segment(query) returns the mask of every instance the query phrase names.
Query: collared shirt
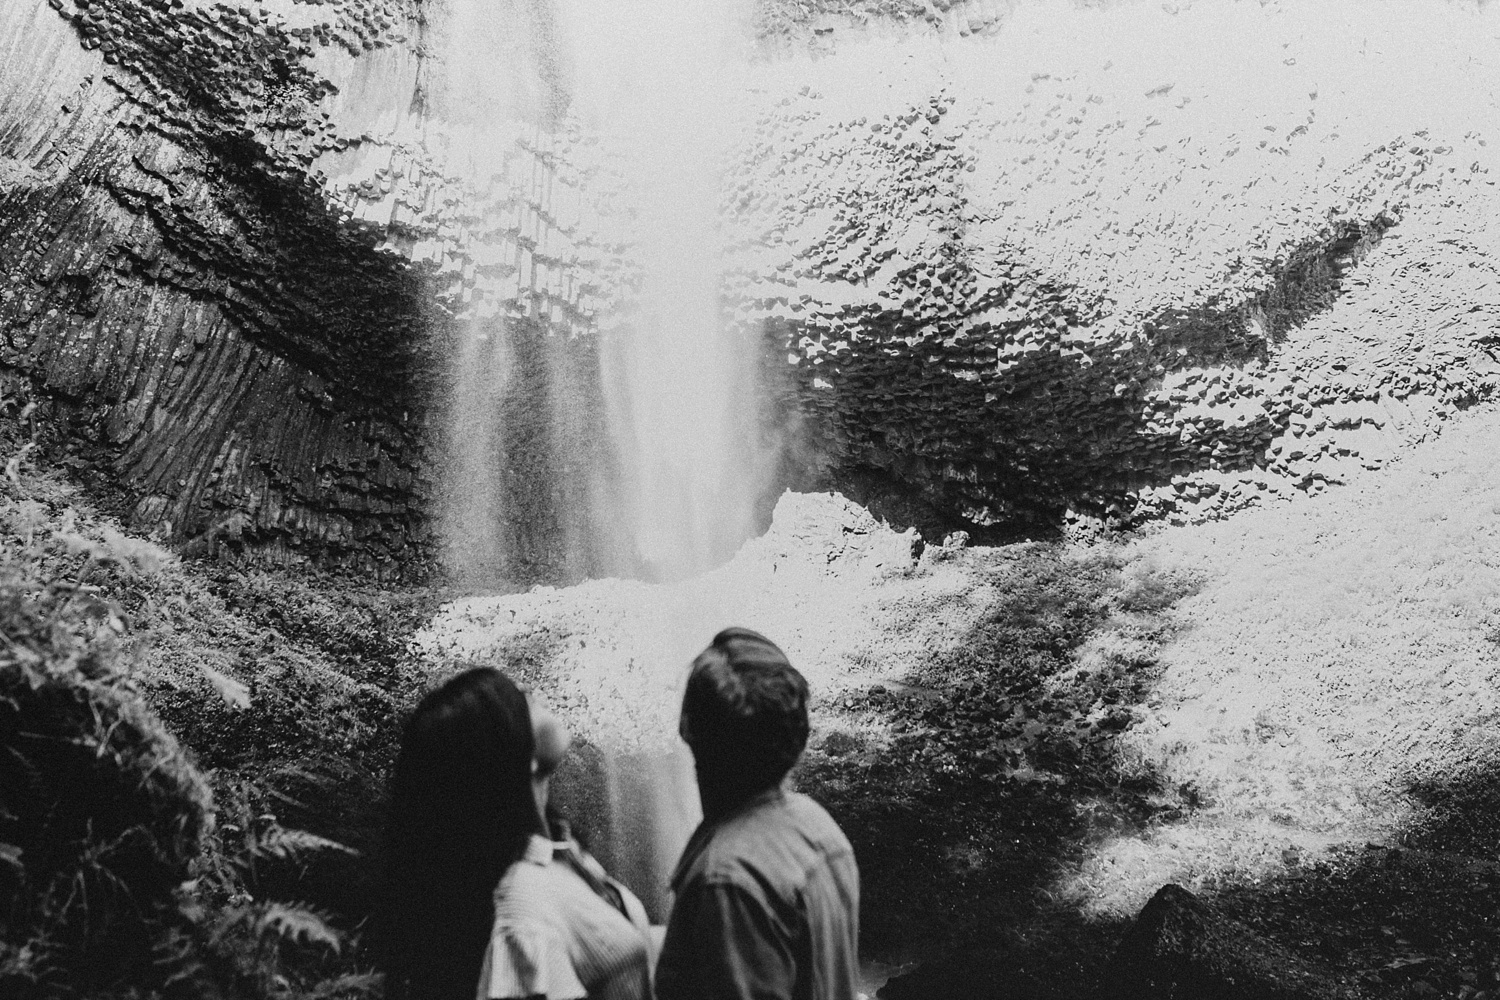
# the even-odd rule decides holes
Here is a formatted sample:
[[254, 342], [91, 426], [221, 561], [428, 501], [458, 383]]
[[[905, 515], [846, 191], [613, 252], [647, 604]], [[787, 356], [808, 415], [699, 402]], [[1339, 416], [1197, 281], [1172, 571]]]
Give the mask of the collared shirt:
[[858, 984], [857, 956], [859, 883], [853, 851], [844, 835], [824, 809], [808, 797], [776, 788], [755, 798], [725, 818], [701, 825], [691, 838], [671, 882], [675, 899], [657, 971], [657, 1000], [855, 1000]]
[[[570, 842], [557, 843], [535, 834], [529, 841], [522, 857], [506, 871], [495, 891], [495, 922], [481, 971], [477, 1000], [520, 1000], [537, 997], [554, 1000], [651, 1000], [651, 937], [643, 906], [622, 884], [607, 880], [624, 905], [618, 909], [598, 893], [578, 870], [578, 857], [566, 857], [572, 851], [593, 862]], [[607, 878], [594, 862], [588, 871], [598, 878]]]

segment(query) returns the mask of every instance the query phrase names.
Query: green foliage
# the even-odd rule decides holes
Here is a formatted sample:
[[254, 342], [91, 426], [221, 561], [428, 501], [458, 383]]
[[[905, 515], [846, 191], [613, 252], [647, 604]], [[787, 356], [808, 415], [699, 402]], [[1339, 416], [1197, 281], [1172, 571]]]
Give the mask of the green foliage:
[[[86, 996], [269, 998], [353, 998], [375, 995], [379, 981], [364, 967], [347, 920], [320, 905], [292, 903], [331, 859], [360, 860], [328, 832], [293, 829], [279, 817], [289, 812], [372, 828], [378, 772], [338, 762], [337, 749], [377, 746], [399, 702], [330, 668], [325, 657], [235, 615], [173, 555], [89, 512], [59, 478], [33, 467], [34, 449], [17, 449], [0, 481], [0, 976], [0, 996], [25, 1000]], [[223, 767], [204, 774], [192, 751], [212, 748], [214, 726], [228, 737], [249, 735], [245, 754], [222, 754]], [[253, 740], [272, 726], [283, 738], [260, 753]], [[187, 747], [173, 733], [172, 717], [186, 720]]]
[[[404, 637], [443, 595], [429, 591], [389, 592], [348, 580], [233, 571], [186, 562], [95, 514], [67, 482], [30, 451], [12, 479], [0, 479], [0, 548], [37, 579], [57, 579], [79, 584], [69, 612], [84, 611], [100, 622], [115, 621], [120, 668], [151, 709], [209, 777], [217, 795], [242, 780], [250, 782], [287, 827], [302, 828], [361, 851], [363, 858], [332, 851], [317, 852], [306, 864], [270, 866], [273, 890], [338, 914], [347, 927], [361, 921], [375, 901], [378, 867], [372, 860], [383, 818], [384, 775], [395, 753], [399, 716], [425, 688], [426, 674], [405, 654]], [[0, 441], [16, 449], [12, 426], [0, 420]]]
[[0, 559], [0, 833], [6, 863], [0, 870], [0, 989], [6, 996], [50, 996], [105, 989], [120, 979], [147, 974], [158, 939], [177, 922], [175, 894], [213, 826], [209, 788], [176, 741], [147, 710], [125, 676], [115, 669], [123, 626], [116, 610], [83, 583], [92, 565], [119, 552], [89, 553], [79, 536], [65, 536], [52, 541], [80, 556], [82, 564], [73, 576], [36, 582], [11, 558]]
[[276, 877], [292, 868], [299, 874], [320, 855], [354, 853], [346, 846], [309, 832], [285, 827], [269, 809], [265, 792], [249, 779], [220, 779], [217, 790], [218, 824], [193, 869], [194, 877], [180, 888], [179, 904], [189, 930], [176, 938], [176, 982], [190, 984], [195, 991], [216, 990], [230, 997], [308, 1000], [313, 997], [355, 998], [370, 995], [378, 984], [372, 973], [358, 970], [360, 962], [351, 952], [357, 942], [339, 927], [335, 917], [319, 907], [278, 899], [276, 888], [296, 885], [296, 880]]
[[1108, 543], [1082, 549], [1039, 543], [960, 552], [972, 581], [961, 594], [936, 588], [930, 597], [885, 608], [886, 628], [894, 635], [909, 633], [930, 621], [952, 621], [945, 612], [978, 604], [978, 613], [966, 613], [967, 632], [944, 651], [931, 653], [900, 680], [842, 694], [821, 708], [834, 731], [810, 750], [798, 775], [799, 784], [826, 803], [851, 835], [865, 876], [864, 943], [873, 953], [890, 955], [914, 948], [933, 953], [973, 940], [980, 929], [1047, 925], [1046, 890], [1056, 872], [1089, 840], [1140, 825], [1178, 802], [1148, 775], [1120, 760], [1115, 740], [1134, 720], [1132, 707], [1146, 698], [1157, 672], [1156, 651], [1174, 629], [1171, 609], [1197, 582], [1135, 560], [1122, 548]]
[[348, 848], [322, 837], [282, 827], [273, 813], [252, 815], [248, 799], [234, 803], [232, 820], [220, 822], [213, 844], [199, 861], [197, 877], [183, 886], [181, 908], [191, 925], [191, 934], [178, 940], [178, 981], [193, 982], [199, 990], [207, 983], [246, 998], [329, 996], [355, 997], [366, 994], [375, 982], [371, 975], [340, 971], [334, 966], [351, 942], [329, 914], [312, 906], [256, 897], [251, 890], [258, 887], [265, 867], [300, 862], [316, 852], [348, 852]]

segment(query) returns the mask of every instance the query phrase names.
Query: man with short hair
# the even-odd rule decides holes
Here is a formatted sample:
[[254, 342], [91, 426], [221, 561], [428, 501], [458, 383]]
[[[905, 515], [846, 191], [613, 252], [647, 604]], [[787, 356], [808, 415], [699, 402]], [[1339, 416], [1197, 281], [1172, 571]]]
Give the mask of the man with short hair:
[[850, 844], [831, 817], [812, 799], [784, 788], [785, 778], [804, 750], [809, 733], [807, 682], [772, 641], [749, 629], [732, 628], [721, 631], [691, 665], [679, 730], [693, 753], [705, 818], [686, 847], [672, 879], [674, 901], [657, 970], [657, 1000], [854, 1000], [857, 991], [858, 873]]

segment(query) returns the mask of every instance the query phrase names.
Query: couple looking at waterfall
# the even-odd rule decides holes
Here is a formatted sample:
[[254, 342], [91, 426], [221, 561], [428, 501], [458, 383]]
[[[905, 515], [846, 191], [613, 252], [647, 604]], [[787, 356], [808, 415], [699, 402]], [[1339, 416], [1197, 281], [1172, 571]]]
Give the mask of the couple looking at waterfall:
[[815, 801], [786, 789], [786, 777], [804, 750], [809, 732], [807, 683], [775, 643], [748, 629], [724, 629], [691, 664], [678, 729], [692, 752], [704, 816], [672, 875], [673, 906], [665, 929], [649, 925], [642, 904], [582, 849], [548, 808], [549, 781], [570, 740], [560, 721], [498, 670], [478, 667], [459, 674], [425, 697], [405, 726], [393, 781], [387, 845], [387, 892], [378, 924], [388, 1000], [797, 1000], [854, 1000], [857, 986], [858, 873], [850, 844], [831, 818]]

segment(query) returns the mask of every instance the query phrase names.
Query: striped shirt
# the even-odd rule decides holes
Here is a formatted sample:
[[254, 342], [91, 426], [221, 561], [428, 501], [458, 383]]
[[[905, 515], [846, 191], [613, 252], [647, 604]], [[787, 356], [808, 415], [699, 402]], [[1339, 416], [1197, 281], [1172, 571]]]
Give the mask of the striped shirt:
[[[610, 881], [624, 902], [625, 914], [605, 900], [561, 853], [577, 846], [532, 836], [521, 859], [508, 869], [495, 890], [495, 922], [481, 971], [477, 1000], [522, 1000], [535, 997], [558, 1000], [651, 1000], [651, 932], [642, 905], [623, 885]], [[604, 877], [596, 862], [585, 855], [588, 876]]]

